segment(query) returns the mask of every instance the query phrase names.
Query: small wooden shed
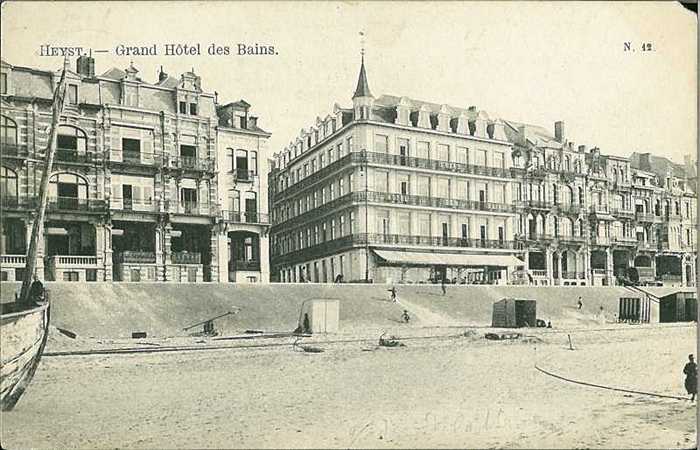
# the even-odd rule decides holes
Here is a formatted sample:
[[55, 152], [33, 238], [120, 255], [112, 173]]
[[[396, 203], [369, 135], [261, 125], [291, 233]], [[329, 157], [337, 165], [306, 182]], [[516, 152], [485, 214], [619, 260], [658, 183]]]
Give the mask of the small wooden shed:
[[697, 320], [697, 299], [696, 292], [685, 292], [679, 291], [674, 293], [661, 297], [660, 302], [660, 322], [685, 322]]
[[[333, 333], [338, 332], [339, 326], [339, 300], [329, 299], [311, 299], [303, 302], [299, 319], [299, 326], [303, 332], [320, 333]], [[308, 329], [305, 328], [308, 321]]]
[[641, 298], [637, 297], [623, 297], [619, 299], [619, 305], [618, 322], [637, 323], [647, 323], [651, 322], [653, 305], [648, 297]]
[[532, 327], [536, 326], [536, 301], [528, 299], [505, 298], [493, 303], [492, 327], [512, 328], [528, 326]]

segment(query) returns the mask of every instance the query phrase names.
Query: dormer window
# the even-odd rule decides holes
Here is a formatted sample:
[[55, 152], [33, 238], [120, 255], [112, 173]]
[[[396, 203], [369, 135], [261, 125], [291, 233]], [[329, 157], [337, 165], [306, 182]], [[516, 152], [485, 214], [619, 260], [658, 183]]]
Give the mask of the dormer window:
[[68, 99], [68, 103], [73, 105], [77, 105], [78, 101], [78, 86], [74, 84], [69, 84], [68, 87], [67, 91]]

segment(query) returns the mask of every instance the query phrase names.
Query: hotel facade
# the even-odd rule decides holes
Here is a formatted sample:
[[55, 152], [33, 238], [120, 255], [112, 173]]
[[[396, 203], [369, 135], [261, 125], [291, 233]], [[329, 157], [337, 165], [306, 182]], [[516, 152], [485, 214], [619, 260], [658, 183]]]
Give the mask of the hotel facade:
[[[75, 72], [66, 66], [67, 89], [65, 106], [59, 122], [57, 146], [49, 187], [49, 198], [43, 236], [38, 245], [37, 275], [45, 280], [74, 281], [268, 282], [269, 276], [267, 193], [267, 141], [270, 134], [257, 127], [257, 118], [249, 115], [250, 105], [242, 101], [220, 105], [216, 94], [203, 91], [201, 78], [192, 71], [173, 78], [161, 69], [156, 84], [143, 81], [133, 64], [124, 70], [113, 68], [96, 77], [94, 59], [86, 56], [78, 58]], [[21, 280], [41, 181], [51, 117], [52, 96], [60, 73], [10, 65], [2, 61], [0, 166], [1, 170], [2, 230], [0, 242], [3, 281]]]
[[363, 60], [351, 109], [336, 104], [332, 113], [301, 132], [283, 151], [277, 152], [269, 179], [271, 220], [271, 254], [272, 278], [276, 281], [415, 283], [447, 281], [462, 283], [508, 283], [546, 285], [611, 285], [624, 278], [642, 282], [693, 285], [696, 278], [696, 169], [689, 159], [683, 166], [649, 154], [633, 154], [629, 159], [601, 154], [600, 149], [574, 145], [566, 139], [564, 122], [556, 122], [552, 133], [541, 127], [495, 118], [474, 107], [461, 108], [387, 95], [375, 98], [371, 93]]

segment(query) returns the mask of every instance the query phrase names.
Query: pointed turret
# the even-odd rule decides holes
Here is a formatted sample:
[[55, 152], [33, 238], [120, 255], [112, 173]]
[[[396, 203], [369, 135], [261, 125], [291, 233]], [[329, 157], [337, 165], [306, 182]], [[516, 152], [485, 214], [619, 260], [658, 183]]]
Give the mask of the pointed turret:
[[352, 99], [359, 97], [372, 97], [368, 84], [367, 79], [364, 63], [364, 54], [362, 58], [358, 81], [356, 89]]
[[369, 120], [371, 117], [371, 111], [374, 100], [369, 88], [364, 63], [364, 51], [363, 51], [360, 71], [357, 86], [353, 98], [353, 102], [354, 116], [355, 120]]

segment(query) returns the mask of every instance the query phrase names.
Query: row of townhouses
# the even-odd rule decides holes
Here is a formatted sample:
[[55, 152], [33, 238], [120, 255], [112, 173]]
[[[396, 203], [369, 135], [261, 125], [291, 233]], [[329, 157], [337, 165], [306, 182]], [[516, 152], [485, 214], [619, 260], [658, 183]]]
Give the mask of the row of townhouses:
[[[96, 75], [94, 58], [79, 57], [75, 72], [67, 66], [68, 92], [58, 134], [58, 147], [50, 182], [50, 201], [39, 250], [38, 275], [48, 280], [89, 281], [335, 282], [422, 283], [429, 282], [534, 284], [539, 285], [613, 285], [623, 277], [635, 281], [695, 285], [697, 261], [696, 235], [697, 171], [689, 156], [682, 165], [648, 153], [634, 153], [628, 158], [608, 155], [567, 140], [563, 121], [555, 123], [553, 133], [541, 127], [493, 117], [475, 107], [462, 108], [388, 95], [372, 96], [363, 60], [351, 109], [339, 105], [270, 158], [266, 143], [271, 135], [259, 127], [245, 100], [220, 105], [217, 94], [203, 91], [201, 78], [191, 71], [174, 78], [161, 69], [156, 84], [143, 81], [134, 65]], [[1, 172], [2, 225], [0, 243], [3, 280], [21, 279], [38, 194], [51, 115], [52, 93], [60, 74], [2, 63]]]
[[[245, 100], [220, 105], [216, 94], [203, 90], [201, 78], [192, 71], [173, 77], [161, 69], [156, 84], [143, 81], [133, 64], [124, 70], [114, 68], [96, 76], [94, 58], [86, 56], [78, 58], [75, 72], [66, 66], [67, 95], [58, 130], [57, 149], [49, 184], [49, 198], [43, 236], [38, 245], [38, 276], [51, 281], [172, 281], [265, 282], [269, 280], [268, 248], [267, 143], [270, 134], [261, 129]], [[2, 231], [0, 243], [3, 280], [21, 280], [38, 197], [51, 119], [52, 95], [61, 73], [9, 65], [1, 62], [1, 145]]]
[[687, 157], [684, 166], [647, 153], [634, 153], [628, 158], [608, 155], [567, 140], [563, 121], [554, 123], [554, 133], [540, 127], [492, 117], [475, 107], [462, 108], [388, 95], [372, 96], [363, 62], [350, 109], [336, 104], [332, 113], [305, 130], [282, 151], [275, 154], [269, 181], [271, 216], [271, 272], [273, 280], [285, 282], [328, 282], [337, 280], [400, 283], [451, 282], [458, 283], [525, 283], [539, 285], [612, 285], [624, 278], [633, 281], [694, 285], [696, 278], [696, 192], [697, 174], [695, 164]]

